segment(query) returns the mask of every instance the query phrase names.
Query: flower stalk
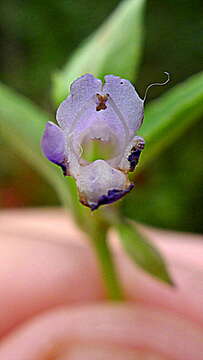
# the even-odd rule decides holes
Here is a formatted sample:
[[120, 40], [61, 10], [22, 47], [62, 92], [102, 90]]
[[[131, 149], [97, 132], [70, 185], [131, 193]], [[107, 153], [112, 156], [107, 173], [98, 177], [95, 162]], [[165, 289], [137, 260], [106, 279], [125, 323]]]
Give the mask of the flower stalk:
[[[69, 210], [73, 216], [75, 223], [88, 235], [88, 239], [95, 252], [100, 270], [107, 299], [114, 301], [120, 301], [124, 300], [124, 295], [121, 283], [116, 268], [114, 260], [114, 256], [110, 248], [107, 237], [109, 229], [111, 225], [111, 219], [106, 215], [106, 211], [100, 211], [91, 215], [90, 214], [88, 209], [83, 207], [78, 201], [77, 189], [73, 180], [69, 178], [70, 195]], [[113, 214], [114, 218], [115, 218], [116, 214]], [[109, 215], [112, 214], [112, 210], [110, 213]]]
[[[75, 181], [78, 191], [80, 202], [93, 211], [104, 205], [113, 203], [120, 199], [132, 190], [134, 185], [129, 179], [128, 174], [134, 171], [145, 144], [144, 139], [135, 134], [142, 124], [144, 109], [144, 100], [140, 98], [134, 87], [128, 80], [112, 75], [106, 75], [104, 83], [90, 74], [85, 74], [73, 82], [70, 89], [70, 94], [60, 105], [56, 113], [57, 125], [51, 121], [47, 123], [41, 144], [44, 155], [52, 162], [60, 166], [64, 175], [72, 177]], [[97, 255], [106, 289], [107, 297], [112, 300], [120, 300], [124, 298], [123, 292], [108, 242], [107, 235], [108, 230], [111, 225], [111, 220], [102, 213], [97, 213], [91, 216], [77, 201], [76, 188], [69, 180], [70, 194], [70, 210], [76, 222], [88, 235]], [[93, 142], [96, 141], [107, 150], [109, 148], [109, 155], [104, 160], [100, 153], [98, 158], [91, 160], [86, 159], [84, 149]]]
[[93, 215], [94, 219], [93, 221], [93, 225], [90, 232], [90, 241], [93, 247], [97, 257], [99, 263], [103, 281], [106, 292], [106, 295], [109, 300], [116, 301], [120, 301], [124, 300], [124, 294], [114, 260], [114, 256], [110, 248], [108, 241], [107, 235], [109, 227], [109, 224], [105, 223]]

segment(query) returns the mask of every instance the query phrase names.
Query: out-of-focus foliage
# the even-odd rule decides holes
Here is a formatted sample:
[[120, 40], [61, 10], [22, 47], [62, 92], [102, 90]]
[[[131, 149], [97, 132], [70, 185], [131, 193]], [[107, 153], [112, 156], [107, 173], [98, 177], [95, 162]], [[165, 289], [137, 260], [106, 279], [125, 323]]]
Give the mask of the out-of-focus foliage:
[[[16, 0], [1, 0], [0, 20], [1, 41], [0, 45], [1, 57], [1, 77], [3, 81], [36, 101], [46, 109], [50, 109], [50, 95], [51, 74], [65, 64], [72, 51], [89, 35], [95, 30], [119, 2], [115, 0], [104, 0], [98, 3], [92, 0], [84, 1], [59, 1], [61, 2], [31, 0], [27, 2], [20, 2]], [[122, 202], [123, 210], [127, 215], [152, 224], [178, 229], [196, 231], [202, 231], [202, 221], [203, 211], [201, 205], [201, 201], [203, 197], [202, 183], [203, 179], [203, 168], [201, 151], [202, 147], [202, 123], [198, 122], [191, 128], [167, 150], [163, 150], [160, 156], [150, 163], [136, 178], [137, 188]], [[203, 4], [201, 0], [178, 0], [174, 2], [157, 0], [147, 0], [145, 23], [146, 25], [144, 55], [136, 85], [143, 95], [147, 83], [159, 80], [163, 71], [169, 71], [172, 75], [171, 87], [198, 72], [202, 70], [203, 56], [201, 41], [203, 37]], [[4, 190], [8, 192], [7, 179], [21, 179], [22, 187], [26, 172], [32, 175], [32, 190], [39, 189], [39, 181], [35, 173], [18, 160], [19, 168], [16, 162], [18, 155], [10, 153], [8, 167], [5, 162], [5, 157], [1, 155], [0, 162], [1, 171], [0, 176], [1, 187], [0, 204], [5, 205], [8, 198]], [[15, 204], [48, 204], [49, 190], [39, 192], [41, 197], [38, 202], [15, 201]], [[167, 92], [166, 88], [158, 88], [151, 90], [150, 96], [155, 97], [162, 92]], [[1, 154], [5, 154], [9, 150], [0, 139]], [[41, 188], [46, 189], [44, 182]], [[126, 31], [124, 26], [121, 31]]]
[[1, 80], [20, 91], [40, 103], [46, 108], [50, 106], [50, 90], [52, 74], [59, 68], [64, 65], [74, 49], [88, 36], [93, 32], [118, 4], [119, 0], [104, 0], [100, 2], [95, 2], [95, 0], [64, 0], [60, 1], [48, 0], [31, 0], [27, 1], [11, 0], [1, 0], [0, 5], [0, 14], [1, 52]]
[[182, 132], [190, 126], [203, 115], [203, 71], [193, 76], [170, 90], [146, 107], [145, 113], [144, 122], [139, 131], [140, 135], [144, 136], [147, 143], [146, 150], [143, 154], [141, 164], [141, 168], [151, 160], [152, 161], [157, 153], [164, 150], [165, 147], [174, 141], [174, 139], [178, 138]]
[[44, 176], [51, 184], [55, 189], [64, 205], [68, 199], [68, 188], [64, 178], [58, 171], [58, 167], [54, 166], [47, 162], [40, 149], [41, 134], [43, 133], [45, 125], [49, 118], [46, 113], [43, 112], [32, 104], [29, 100], [16, 94], [4, 85], [0, 85], [0, 133], [17, 152]]
[[156, 226], [163, 226], [161, 227], [189, 231], [194, 231], [203, 232], [202, 221], [203, 213], [202, 209], [203, 199], [202, 182], [203, 184], [203, 168], [202, 163], [203, 153], [201, 140], [203, 131], [203, 121], [199, 120], [198, 125], [188, 129], [182, 137], [178, 139], [175, 143], [153, 160], [150, 163], [147, 167], [136, 176], [136, 190], [129, 195], [128, 199], [124, 199], [122, 203], [122, 209], [124, 214], [133, 219]]
[[97, 77], [103, 78], [107, 74], [114, 74], [132, 80], [135, 78], [135, 70], [137, 70], [141, 55], [141, 48], [143, 44], [143, 16], [145, 0], [124, 0], [117, 8], [97, 30], [75, 51], [62, 71], [55, 74], [54, 79], [53, 95], [58, 104], [67, 96], [71, 83], [80, 76], [86, 73], [90, 73]]

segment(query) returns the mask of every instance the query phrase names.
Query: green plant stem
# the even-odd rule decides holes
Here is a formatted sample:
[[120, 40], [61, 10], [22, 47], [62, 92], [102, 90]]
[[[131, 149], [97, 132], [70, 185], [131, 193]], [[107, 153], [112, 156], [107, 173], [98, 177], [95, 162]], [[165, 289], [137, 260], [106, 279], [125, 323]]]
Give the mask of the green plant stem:
[[75, 221], [81, 228], [84, 231], [89, 235], [90, 242], [94, 249], [100, 266], [103, 281], [106, 291], [107, 299], [115, 301], [120, 301], [124, 299], [124, 297], [120, 282], [115, 266], [114, 262], [113, 255], [110, 248], [108, 244], [107, 236], [107, 232], [110, 226], [109, 219], [104, 217], [104, 213], [102, 212], [90, 215], [90, 210], [85, 208], [80, 204], [79, 205], [77, 190], [74, 182], [70, 180], [69, 182], [70, 194], [70, 201], [69, 205]]
[[91, 241], [97, 255], [98, 261], [99, 261], [102, 274], [102, 278], [106, 289], [107, 296], [109, 300], [118, 301], [124, 300], [124, 296], [122, 288], [116, 270], [112, 253], [108, 244], [106, 236], [106, 231], [103, 229], [101, 229], [92, 235]]

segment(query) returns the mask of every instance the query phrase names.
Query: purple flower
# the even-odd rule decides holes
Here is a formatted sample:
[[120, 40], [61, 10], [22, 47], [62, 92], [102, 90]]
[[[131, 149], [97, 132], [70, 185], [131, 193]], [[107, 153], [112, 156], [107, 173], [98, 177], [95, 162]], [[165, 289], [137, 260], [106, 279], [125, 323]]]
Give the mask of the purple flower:
[[[75, 81], [71, 84], [70, 95], [67, 99], [62, 102], [57, 111], [56, 117], [59, 127], [52, 122], [48, 122], [42, 140], [42, 150], [46, 157], [51, 161], [61, 166], [65, 175], [69, 175], [75, 178], [79, 193], [81, 202], [93, 210], [97, 208], [101, 205], [111, 203], [119, 199], [131, 190], [133, 186], [128, 179], [128, 172], [133, 171], [139, 159], [140, 154], [144, 147], [144, 139], [138, 136], [135, 136], [135, 132], [139, 129], [142, 123], [144, 102], [138, 95], [131, 83], [127, 80], [111, 75], [105, 76], [105, 82], [103, 85], [101, 81], [90, 74], [86, 74]], [[83, 158], [81, 149], [83, 145], [95, 139], [104, 144], [113, 144], [115, 151], [108, 160], [103, 160], [99, 159], [90, 163]]]

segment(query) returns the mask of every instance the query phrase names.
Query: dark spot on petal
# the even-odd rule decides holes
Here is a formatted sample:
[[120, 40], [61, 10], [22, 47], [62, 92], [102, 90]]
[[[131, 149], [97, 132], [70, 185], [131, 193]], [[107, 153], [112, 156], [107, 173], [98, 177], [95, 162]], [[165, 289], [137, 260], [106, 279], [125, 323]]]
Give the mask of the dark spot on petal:
[[63, 172], [63, 175], [66, 176], [67, 176], [68, 169], [68, 165], [64, 163], [66, 162], [64, 161], [60, 163], [50, 159], [48, 159], [57, 165], [60, 166]]
[[63, 164], [60, 165], [63, 172], [63, 175], [66, 176], [67, 176], [67, 166], [66, 166]]
[[130, 163], [130, 170], [128, 171], [132, 171], [130, 172], [134, 171], [135, 168], [138, 163], [141, 152], [141, 150], [137, 149], [136, 150], [132, 150], [131, 154], [128, 156], [128, 160]]
[[129, 171], [131, 172], [134, 171], [135, 168], [138, 163], [140, 156], [141, 153], [144, 148], [145, 144], [143, 141], [139, 141], [136, 145], [132, 147], [131, 152], [132, 153], [128, 156], [128, 160], [130, 163], [130, 167]]
[[120, 83], [121, 84], [123, 84], [122, 80]]
[[134, 184], [130, 184], [130, 186], [125, 190], [121, 190], [115, 189], [109, 190], [107, 195], [102, 195], [99, 199], [97, 204], [90, 205], [89, 207], [90, 207], [92, 211], [96, 210], [99, 206], [107, 204], [110, 204], [118, 200], [131, 191], [134, 186]]

